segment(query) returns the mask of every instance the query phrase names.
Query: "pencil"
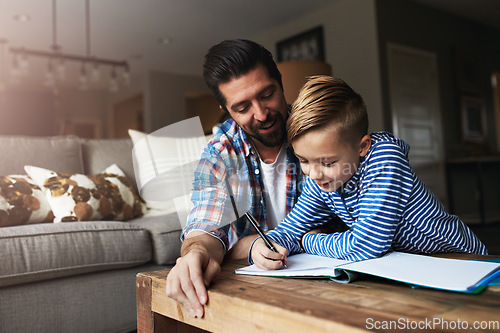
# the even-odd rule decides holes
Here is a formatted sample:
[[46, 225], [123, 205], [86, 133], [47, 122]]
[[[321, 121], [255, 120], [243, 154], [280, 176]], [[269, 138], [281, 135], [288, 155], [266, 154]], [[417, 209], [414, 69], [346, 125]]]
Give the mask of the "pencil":
[[[257, 231], [260, 236], [264, 241], [267, 247], [270, 249], [274, 252], [278, 253], [278, 252], [267, 237], [262, 231], [253, 215], [249, 212], [246, 212], [245, 215], [250, 222]], [[281, 261], [283, 265], [283, 267], [287, 268], [287, 266], [284, 260], [282, 259]]]

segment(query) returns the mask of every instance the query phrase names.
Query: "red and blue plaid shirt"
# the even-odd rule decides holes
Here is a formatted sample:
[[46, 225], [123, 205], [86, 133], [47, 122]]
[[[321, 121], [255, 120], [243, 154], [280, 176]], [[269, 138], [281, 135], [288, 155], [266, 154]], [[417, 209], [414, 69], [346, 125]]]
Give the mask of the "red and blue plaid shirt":
[[[229, 249], [240, 239], [256, 232], [252, 226], [244, 217], [245, 211], [250, 211], [259, 222], [262, 230], [267, 231], [268, 227], [265, 198], [263, 194], [264, 188], [259, 158], [257, 152], [248, 139], [245, 132], [230, 118], [222, 125], [203, 151], [199, 162], [194, 173], [193, 192], [191, 199], [194, 206], [189, 214], [187, 224], [181, 236], [182, 240], [191, 230], [200, 230], [208, 233], [217, 238]], [[302, 184], [305, 179], [300, 167], [300, 163], [290, 148], [287, 148], [286, 166], [276, 166], [286, 172], [286, 193], [282, 193], [287, 196], [286, 214], [290, 212], [298, 198], [302, 188]], [[236, 210], [240, 218], [236, 218]], [[234, 201], [231, 200], [231, 193]]]

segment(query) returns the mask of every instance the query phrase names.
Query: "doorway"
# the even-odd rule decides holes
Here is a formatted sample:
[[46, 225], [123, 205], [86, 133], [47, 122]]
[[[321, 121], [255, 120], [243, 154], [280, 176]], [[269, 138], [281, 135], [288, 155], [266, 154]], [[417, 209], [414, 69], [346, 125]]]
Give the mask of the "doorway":
[[219, 123], [223, 122], [224, 118], [225, 112], [221, 110], [218, 103], [213, 95], [209, 93], [199, 92], [186, 92], [186, 113], [188, 118], [199, 116], [202, 126], [205, 135], [211, 135], [212, 133], [213, 127]]
[[496, 150], [497, 154], [500, 154], [500, 72], [496, 72], [492, 74], [492, 86], [494, 97], [495, 122], [496, 126], [496, 136], [497, 140], [496, 141], [497, 145]]
[[388, 61], [390, 101], [393, 127], [393, 131], [396, 136], [406, 141], [411, 147], [409, 158], [411, 166], [420, 178], [445, 206], [447, 206], [447, 196], [445, 176], [445, 166], [442, 134], [437, 65], [436, 54], [391, 43], [388, 46]]
[[121, 101], [117, 102], [112, 105], [111, 114], [109, 136], [111, 138], [129, 138], [128, 130], [133, 129], [144, 132], [144, 108], [143, 95], [139, 94]]

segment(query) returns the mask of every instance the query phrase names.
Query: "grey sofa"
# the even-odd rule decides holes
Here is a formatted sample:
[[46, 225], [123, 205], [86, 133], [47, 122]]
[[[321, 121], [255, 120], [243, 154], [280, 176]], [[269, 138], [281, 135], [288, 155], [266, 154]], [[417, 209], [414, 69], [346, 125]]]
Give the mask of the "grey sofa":
[[[179, 255], [180, 243], [180, 225], [177, 214], [167, 211], [151, 214], [147, 211], [144, 216], [126, 221], [98, 221], [51, 223], [41, 223], [0, 227], [0, 332], [129, 332], [136, 329], [135, 277], [138, 272], [162, 269], [173, 264]], [[90, 175], [100, 173], [110, 165], [115, 163], [123, 170], [128, 178], [135, 184], [131, 150], [132, 142], [128, 139], [83, 139], [72, 136], [40, 137], [0, 136], [0, 175], [25, 174], [24, 165], [32, 165], [60, 172], [77, 173]]]

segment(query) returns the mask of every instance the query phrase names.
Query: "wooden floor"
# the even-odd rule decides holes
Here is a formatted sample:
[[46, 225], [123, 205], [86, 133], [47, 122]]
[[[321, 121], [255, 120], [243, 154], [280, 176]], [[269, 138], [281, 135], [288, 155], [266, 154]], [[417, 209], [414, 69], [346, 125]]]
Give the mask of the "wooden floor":
[[494, 223], [488, 223], [484, 225], [477, 224], [473, 225], [468, 225], [474, 232], [483, 243], [484, 243], [488, 250], [490, 255], [500, 255], [500, 222], [496, 222]]

